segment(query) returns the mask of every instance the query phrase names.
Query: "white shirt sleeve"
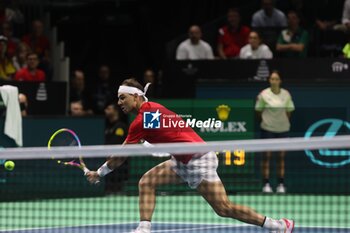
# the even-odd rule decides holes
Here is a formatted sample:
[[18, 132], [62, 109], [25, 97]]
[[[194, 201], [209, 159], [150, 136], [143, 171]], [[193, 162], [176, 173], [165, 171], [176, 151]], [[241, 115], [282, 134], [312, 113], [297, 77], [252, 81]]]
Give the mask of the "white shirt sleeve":
[[240, 59], [244, 59], [242, 49], [240, 51], [239, 57]]
[[262, 93], [260, 93], [257, 97], [257, 98], [255, 106], [255, 110], [260, 112], [264, 110], [263, 109], [265, 108], [265, 102], [262, 96]]
[[293, 101], [291, 96], [289, 94], [289, 98], [287, 102], [286, 107], [287, 112], [291, 112], [295, 110], [294, 102]]
[[182, 42], [178, 47], [176, 53], [176, 59], [179, 60], [184, 60], [189, 59], [188, 56], [187, 52], [185, 48], [185, 46], [183, 46]]
[[263, 54], [263, 58], [266, 59], [271, 59], [273, 58], [273, 54], [268, 46], [266, 46], [268, 45], [264, 46]]
[[350, 23], [350, 0], [346, 0], [344, 3], [343, 12], [342, 18], [342, 22], [343, 24]]
[[246, 46], [245, 46], [241, 48], [239, 56], [240, 59], [246, 59]]
[[214, 59], [214, 56], [213, 51], [210, 45], [208, 44], [206, 51], [206, 59]]

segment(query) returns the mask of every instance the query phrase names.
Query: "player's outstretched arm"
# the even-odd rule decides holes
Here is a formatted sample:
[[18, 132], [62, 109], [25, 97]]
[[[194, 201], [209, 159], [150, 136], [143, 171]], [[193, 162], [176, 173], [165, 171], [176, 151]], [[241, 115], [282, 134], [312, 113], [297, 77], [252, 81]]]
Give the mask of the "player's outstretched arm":
[[[107, 161], [96, 171], [90, 171], [86, 173], [87, 179], [90, 183], [94, 184], [98, 183], [101, 177], [103, 177], [117, 168], [123, 164], [127, 158], [128, 157], [112, 157], [112, 156], [107, 159]], [[124, 145], [127, 143], [125, 142], [122, 144]]]
[[115, 169], [122, 165], [125, 162], [126, 158], [127, 157], [117, 157], [119, 158], [113, 157], [113, 158], [106, 159], [108, 160], [96, 171], [91, 171], [87, 172], [86, 177], [87, 175], [87, 179], [90, 183], [95, 184], [99, 181], [101, 177], [103, 177], [114, 170]]

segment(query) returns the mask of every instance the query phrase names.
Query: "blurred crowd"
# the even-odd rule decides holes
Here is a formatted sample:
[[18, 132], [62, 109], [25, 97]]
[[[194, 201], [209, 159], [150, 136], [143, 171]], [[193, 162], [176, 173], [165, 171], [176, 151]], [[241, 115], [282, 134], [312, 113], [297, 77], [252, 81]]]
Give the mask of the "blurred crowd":
[[[196, 25], [192, 25], [188, 30], [188, 39], [180, 43], [176, 51], [176, 59], [180, 60], [191, 59], [270, 59], [274, 57], [283, 57], [304, 58], [309, 56], [310, 52], [310, 44], [315, 43], [320, 44], [318, 48], [312, 47], [312, 48], [320, 51], [313, 51], [313, 55], [323, 53], [327, 56], [342, 56], [348, 58], [350, 57], [349, 41], [350, 29], [350, 0], [344, 0], [342, 18], [335, 18], [330, 10], [328, 13], [316, 15], [313, 19], [306, 17], [312, 12], [307, 12], [306, 6], [306, 1], [299, 0], [283, 1], [278, 2], [286, 2], [287, 6], [282, 10], [276, 8], [274, 0], [261, 0], [261, 8], [251, 16], [251, 25], [243, 25], [241, 18], [241, 11], [237, 8], [232, 8], [228, 9], [226, 19], [226, 24], [218, 29], [216, 44], [211, 45], [202, 39], [202, 32], [200, 26]], [[313, 38], [317, 35], [317, 39]]]
[[[45, 33], [45, 26], [42, 20], [38, 19], [26, 19], [22, 13], [15, 5], [11, 5], [12, 1], [0, 1], [0, 80], [11, 81], [29, 81], [40, 82], [49, 80], [51, 76], [50, 53], [50, 43], [49, 39]], [[19, 25], [23, 24], [25, 20], [31, 20], [31, 27], [29, 31], [23, 34], [20, 34], [17, 29]]]
[[[336, 14], [330, 10], [317, 15], [311, 19], [308, 14], [310, 7], [306, 6], [308, 1], [298, 0], [278, 1], [272, 0], [260, 0], [260, 9], [250, 16], [250, 25], [244, 25], [242, 18], [248, 18], [240, 8], [227, 8], [225, 23], [216, 29], [216, 38], [215, 43], [204, 40], [201, 25], [190, 25], [188, 29], [188, 38], [178, 42], [174, 59], [180, 60], [221, 59], [269, 59], [282, 57], [291, 58], [304, 58], [310, 56], [310, 50], [315, 49], [311, 44], [319, 43], [321, 45], [316, 49], [321, 50], [331, 56], [350, 58], [350, 0], [343, 0], [343, 11]], [[51, 47], [47, 33], [49, 25], [45, 25], [44, 20], [28, 18], [10, 1], [0, 1], [0, 80], [9, 81], [44, 82], [52, 79], [52, 61], [50, 61]], [[91, 67], [89, 73], [83, 68], [72, 67], [69, 79], [69, 115], [78, 116], [103, 115], [110, 103], [116, 102], [116, 95], [117, 81], [127, 77], [116, 77], [112, 64], [96, 64], [95, 72], [91, 73]], [[162, 81], [162, 71], [151, 68], [146, 68], [139, 81], [145, 84], [149, 82], [153, 84], [149, 88], [147, 96], [151, 97], [159, 97], [160, 89], [159, 85]], [[31, 21], [31, 26], [26, 33], [20, 34], [16, 28], [25, 22]], [[24, 109], [28, 108], [28, 101], [25, 95], [20, 97]], [[314, 52], [313, 54], [320, 54], [321, 51]], [[335, 16], [342, 15], [341, 19]], [[315, 40], [315, 31], [318, 36]]]

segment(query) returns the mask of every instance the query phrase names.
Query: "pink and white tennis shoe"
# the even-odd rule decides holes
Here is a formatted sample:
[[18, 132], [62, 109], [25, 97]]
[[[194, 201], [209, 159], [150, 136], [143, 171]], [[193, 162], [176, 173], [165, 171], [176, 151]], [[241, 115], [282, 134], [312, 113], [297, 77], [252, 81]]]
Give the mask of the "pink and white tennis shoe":
[[283, 218], [278, 221], [282, 224], [283, 227], [282, 230], [278, 231], [278, 233], [292, 233], [294, 228], [294, 221], [289, 219]]

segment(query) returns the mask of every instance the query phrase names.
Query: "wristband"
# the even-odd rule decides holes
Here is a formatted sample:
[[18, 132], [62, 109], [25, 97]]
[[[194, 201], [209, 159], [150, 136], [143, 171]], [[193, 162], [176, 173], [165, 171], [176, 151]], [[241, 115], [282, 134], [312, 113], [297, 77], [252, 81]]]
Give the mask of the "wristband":
[[113, 171], [113, 169], [112, 171], [109, 167], [108, 169], [107, 162], [105, 162], [97, 171], [98, 175], [101, 177], [103, 177], [109, 173]]

